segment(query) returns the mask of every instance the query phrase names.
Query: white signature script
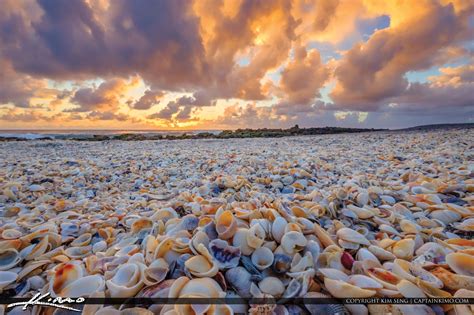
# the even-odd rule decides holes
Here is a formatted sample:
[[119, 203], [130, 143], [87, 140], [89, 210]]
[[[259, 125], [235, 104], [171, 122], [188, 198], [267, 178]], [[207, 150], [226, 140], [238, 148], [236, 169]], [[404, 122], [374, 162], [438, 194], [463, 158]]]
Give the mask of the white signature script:
[[69, 304], [77, 304], [82, 303], [86, 300], [82, 297], [75, 298], [63, 297], [57, 297], [55, 298], [49, 297], [50, 293], [48, 293], [41, 295], [41, 293], [37, 293], [36, 295], [32, 297], [29, 301], [24, 302], [20, 302], [14, 303], [7, 305], [7, 308], [19, 306], [23, 306], [22, 310], [26, 310], [30, 306], [40, 305], [43, 306], [49, 306], [69, 310], [78, 312], [82, 311], [68, 306], [62, 305], [66, 303]]

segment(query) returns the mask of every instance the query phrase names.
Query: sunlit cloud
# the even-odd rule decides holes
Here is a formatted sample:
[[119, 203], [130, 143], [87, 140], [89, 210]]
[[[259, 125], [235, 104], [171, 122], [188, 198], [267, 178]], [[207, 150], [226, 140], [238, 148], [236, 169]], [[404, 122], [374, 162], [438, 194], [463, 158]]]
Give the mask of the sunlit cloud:
[[413, 115], [423, 114], [419, 123], [466, 122], [474, 120], [474, 3], [461, 0], [382, 1], [372, 0], [287, 0], [265, 1], [241, 0], [186, 0], [145, 2], [122, 0], [106, 1], [4, 0], [0, 17], [0, 128], [49, 128], [192, 129], [212, 129], [256, 127], [324, 126], [399, 127], [417, 123]]

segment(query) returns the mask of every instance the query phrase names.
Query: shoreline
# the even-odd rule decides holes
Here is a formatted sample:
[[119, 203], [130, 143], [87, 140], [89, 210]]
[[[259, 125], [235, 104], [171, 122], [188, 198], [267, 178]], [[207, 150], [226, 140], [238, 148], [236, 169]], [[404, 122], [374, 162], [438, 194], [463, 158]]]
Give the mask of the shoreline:
[[48, 141], [59, 140], [84, 141], [133, 141], [168, 140], [186, 140], [209, 139], [228, 139], [251, 138], [276, 138], [302, 136], [317, 135], [324, 135], [383, 132], [418, 132], [444, 130], [457, 130], [474, 128], [474, 124], [467, 123], [465, 124], [446, 124], [419, 126], [401, 129], [352, 128], [333, 127], [311, 128], [299, 128], [298, 125], [287, 129], [271, 129], [267, 128], [253, 129], [247, 129], [225, 130], [219, 132], [205, 131], [200, 132], [196, 131], [192, 132], [187, 131], [171, 133], [149, 132], [132, 132], [104, 134], [88, 133], [58, 133], [44, 134], [32, 132], [15, 134], [0, 134], [0, 142], [30, 141], [35, 140]]

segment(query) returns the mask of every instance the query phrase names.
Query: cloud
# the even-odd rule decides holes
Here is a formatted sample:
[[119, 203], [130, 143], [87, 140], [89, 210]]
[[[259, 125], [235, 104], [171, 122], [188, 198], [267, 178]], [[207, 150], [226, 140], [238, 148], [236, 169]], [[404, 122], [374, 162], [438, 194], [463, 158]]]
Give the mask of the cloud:
[[100, 84], [97, 88], [90, 87], [78, 89], [74, 94], [70, 101], [75, 104], [80, 106], [66, 111], [71, 112], [87, 112], [95, 110], [101, 111], [118, 109], [120, 98], [131, 83], [119, 78], [113, 78]]
[[151, 108], [151, 107], [160, 103], [159, 99], [163, 97], [165, 93], [162, 91], [158, 91], [146, 90], [144, 94], [139, 100], [134, 103], [130, 104], [130, 107], [134, 109], [141, 110], [147, 110]]
[[[473, 102], [472, 95], [474, 24], [474, 2], [458, 0], [384, 1], [362, 0], [285, 0], [265, 1], [243, 0], [215, 0], [137, 1], [41, 0], [23, 1], [3, 0], [0, 14], [0, 114], [26, 124], [26, 118], [42, 120], [55, 116], [50, 122], [62, 127], [61, 123], [72, 122], [77, 125], [119, 126], [129, 126], [148, 123], [158, 126], [200, 126], [205, 123], [211, 126], [288, 126], [293, 123], [322, 125], [329, 124], [366, 125], [378, 119], [388, 124], [390, 119], [399, 123], [411, 114], [429, 111], [429, 120], [436, 121], [444, 117], [453, 121], [471, 117]], [[411, 72], [424, 73], [421, 82], [412, 82]], [[164, 95], [179, 95], [171, 101]], [[33, 110], [10, 112], [12, 108]], [[91, 82], [102, 82], [92, 87]]]
[[[408, 87], [408, 81], [405, 77], [406, 72], [416, 70], [423, 70], [433, 66], [437, 56], [446, 47], [466, 40], [468, 35], [466, 21], [456, 14], [454, 6], [450, 4], [444, 5], [431, 1], [420, 1], [422, 6], [415, 9], [420, 11], [415, 15], [407, 14], [405, 19], [393, 27], [375, 32], [366, 43], [358, 43], [346, 53], [335, 70], [337, 84], [330, 96], [340, 109], [367, 111], [374, 111], [381, 107], [388, 98], [403, 94]], [[416, 10], [407, 6], [406, 10]]]
[[284, 69], [281, 74], [280, 87], [286, 95], [288, 102], [296, 104], [306, 104], [313, 100], [316, 96], [320, 96], [319, 90], [322, 86], [329, 76], [329, 71], [326, 66], [322, 64], [319, 52], [316, 50], [307, 51], [305, 47], [299, 45], [294, 52], [294, 58]]

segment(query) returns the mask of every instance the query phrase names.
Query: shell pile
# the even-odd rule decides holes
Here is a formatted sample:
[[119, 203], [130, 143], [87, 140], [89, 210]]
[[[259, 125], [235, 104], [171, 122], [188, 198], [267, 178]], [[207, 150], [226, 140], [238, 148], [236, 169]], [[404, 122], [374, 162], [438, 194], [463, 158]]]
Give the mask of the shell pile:
[[[375, 133], [268, 139], [204, 140], [121, 142], [36, 141], [0, 144], [0, 286], [3, 296], [30, 297], [39, 292], [71, 297], [272, 297], [276, 298], [313, 297], [474, 297], [474, 162], [473, 130], [437, 132]], [[460, 305], [195, 305], [110, 306], [85, 305], [83, 314], [322, 314], [340, 311], [350, 314], [470, 314], [474, 306]], [[36, 306], [27, 310], [13, 309], [12, 314], [55, 312], [53, 308]]]

